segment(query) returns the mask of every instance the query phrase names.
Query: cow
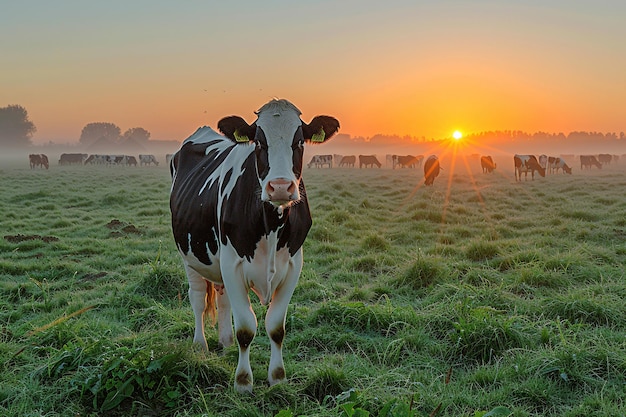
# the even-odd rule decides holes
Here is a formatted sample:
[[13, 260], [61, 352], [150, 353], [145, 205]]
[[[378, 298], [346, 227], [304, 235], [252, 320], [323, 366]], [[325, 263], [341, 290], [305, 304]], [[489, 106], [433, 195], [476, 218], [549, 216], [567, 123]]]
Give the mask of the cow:
[[375, 164], [378, 168], [381, 168], [381, 164], [378, 160], [375, 155], [360, 155], [358, 156], [359, 160], [359, 168], [371, 166], [373, 168]]
[[134, 157], [136, 156], [128, 155], [130, 156], [126, 156], [126, 162], [128, 166], [132, 166], [131, 165], [136, 167], [137, 165], [137, 159]]
[[438, 157], [435, 155], [430, 155], [424, 163], [424, 176], [425, 182], [423, 183], [427, 186], [433, 186], [435, 178], [439, 175], [441, 169]]
[[598, 161], [602, 164], [611, 164], [613, 157], [611, 154], [599, 154], [598, 157]]
[[392, 167], [394, 170], [397, 166], [409, 168], [417, 168], [422, 163], [423, 157], [422, 155], [417, 156], [409, 155], [404, 156], [400, 155], [392, 155]]
[[556, 157], [554, 162], [553, 164], [554, 170], [557, 174], [558, 173], [559, 169], [562, 169], [564, 174], [572, 174], [572, 169], [567, 164], [565, 160], [559, 157]]
[[49, 164], [48, 157], [44, 154], [30, 154], [29, 157], [30, 168], [33, 169], [39, 166], [43, 167], [41, 168], [49, 169]]
[[594, 165], [600, 169], [602, 169], [602, 164], [597, 160], [595, 156], [591, 155], [580, 155], [581, 170], [585, 167], [586, 167], [591, 170], [591, 166]]
[[485, 156], [480, 156], [480, 161], [483, 173], [492, 173], [495, 168], [496, 168], [496, 164], [494, 163], [493, 158], [489, 155]]
[[255, 292], [263, 305], [268, 305], [265, 324], [271, 347], [268, 375], [269, 384], [273, 385], [286, 379], [282, 355], [286, 312], [300, 275], [303, 264], [302, 246], [312, 223], [305, 187], [301, 178], [305, 142], [321, 143], [329, 139], [339, 130], [339, 122], [332, 116], [315, 116], [309, 124], [302, 122], [300, 110], [285, 99], [273, 99], [258, 110], [256, 121], [250, 125], [240, 116], [225, 117], [218, 122], [217, 127], [221, 134], [206, 126], [200, 128], [185, 140], [173, 156], [170, 166], [172, 181], [170, 200], [173, 236], [183, 262], [189, 284], [189, 298], [195, 318], [194, 342], [208, 350], [204, 329], [204, 316], [207, 312], [214, 320], [217, 306], [218, 342], [225, 347], [237, 342], [239, 351], [238, 364], [235, 372], [234, 387], [239, 392], [252, 392], [253, 376], [250, 364], [250, 346], [257, 332], [257, 319], [250, 305], [249, 290]]
[[539, 164], [542, 168], [546, 169], [547, 168], [548, 160], [548, 156], [544, 154], [541, 154], [538, 159]]
[[317, 168], [322, 168], [325, 166], [323, 165], [328, 165], [328, 168], [332, 168], [332, 155], [315, 155], [307, 165], [307, 168], [312, 168], [310, 167], [315, 166]]
[[69, 165], [76, 164], [83, 165], [84, 161], [88, 158], [88, 154], [76, 153], [64, 153], [60, 155], [59, 164], [60, 165]]
[[340, 167], [346, 166], [353, 167], [354, 167], [356, 162], [356, 158], [354, 155], [350, 155], [348, 156], [343, 156], [340, 161], [339, 166]]
[[514, 154], [514, 173], [516, 181], [521, 181], [521, 173], [525, 173], [525, 178], [527, 181], [527, 174], [530, 170], [532, 180], [534, 180], [534, 174], [536, 170], [541, 177], [545, 177], [546, 170], [540, 164], [537, 159], [534, 155], [524, 155]]
[[154, 163], [155, 167], [159, 165], [159, 163], [154, 155], [148, 155], [140, 154], [139, 157], [140, 166], [148, 166], [153, 163]]

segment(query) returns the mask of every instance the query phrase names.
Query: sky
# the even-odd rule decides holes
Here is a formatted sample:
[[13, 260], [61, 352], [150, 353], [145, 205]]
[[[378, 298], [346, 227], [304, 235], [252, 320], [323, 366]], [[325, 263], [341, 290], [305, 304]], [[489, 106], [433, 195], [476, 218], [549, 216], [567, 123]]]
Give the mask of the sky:
[[430, 139], [450, 137], [455, 130], [470, 133], [494, 130], [561, 132], [579, 131], [618, 132], [626, 130], [626, 0], [480, 0], [476, 1], [266, 0], [262, 1], [56, 0], [0, 0], [0, 106], [22, 105], [37, 128], [33, 143], [69, 143], [78, 141], [84, 125], [95, 122], [113, 122], [123, 131], [137, 126], [147, 129], [154, 140], [183, 140], [203, 124], [215, 127], [221, 117], [236, 114], [253, 123], [255, 111], [272, 98], [286, 98], [300, 108], [305, 123], [320, 114], [332, 115], [341, 121], [340, 133], [353, 136], [396, 135]]

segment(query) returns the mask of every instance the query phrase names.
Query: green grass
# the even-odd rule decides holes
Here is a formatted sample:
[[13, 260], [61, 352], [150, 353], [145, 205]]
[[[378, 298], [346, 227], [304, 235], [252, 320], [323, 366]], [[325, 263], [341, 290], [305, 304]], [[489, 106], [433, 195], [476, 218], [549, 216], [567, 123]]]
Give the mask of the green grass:
[[184, 273], [171, 236], [168, 202], [170, 182], [168, 169], [68, 167], [51, 166], [48, 171], [6, 166], [0, 175], [0, 416], [120, 415], [199, 416], [549, 416], [602, 416], [626, 414], [626, 303], [626, 181], [624, 165], [515, 183], [512, 173], [500, 168], [492, 175], [458, 172], [449, 182], [450, 169], [444, 170], [433, 187], [425, 188], [418, 170], [313, 169], [304, 171], [314, 223], [305, 245], [305, 267], [288, 311], [284, 352], [288, 384], [267, 386], [269, 342], [262, 323], [266, 307], [253, 304], [260, 326], [250, 354], [255, 379], [254, 396], [236, 394], [232, 388], [238, 350], [232, 347], [219, 351], [217, 330], [207, 327], [208, 354], [192, 347], [193, 321]]

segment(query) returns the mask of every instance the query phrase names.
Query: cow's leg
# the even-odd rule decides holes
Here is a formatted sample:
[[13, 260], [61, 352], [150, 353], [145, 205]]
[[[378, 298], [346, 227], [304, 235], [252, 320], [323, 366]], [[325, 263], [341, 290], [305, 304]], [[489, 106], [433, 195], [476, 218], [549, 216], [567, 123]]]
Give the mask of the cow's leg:
[[289, 303], [297, 284], [302, 267], [302, 251], [300, 250], [293, 258], [286, 280], [276, 289], [274, 293], [266, 315], [266, 330], [271, 342], [271, 356], [268, 371], [268, 381], [271, 386], [286, 379], [282, 353], [282, 345], [285, 333], [285, 318]]
[[239, 352], [238, 363], [235, 374], [234, 388], [239, 392], [252, 392], [253, 380], [253, 376], [249, 358], [250, 346], [256, 334], [257, 326], [257, 322], [256, 317], [251, 307], [248, 293], [249, 289], [243, 281], [243, 269], [241, 260], [235, 260], [237, 257], [236, 252], [231, 259], [225, 259], [230, 257], [223, 255], [221, 262], [225, 290], [231, 305], [234, 322], [235, 337], [238, 344]]
[[195, 319], [194, 343], [198, 343], [203, 350], [208, 350], [208, 348], [204, 332], [204, 315], [207, 304], [207, 281], [197, 272], [185, 264], [185, 268], [189, 284], [189, 297]]
[[232, 345], [234, 341], [233, 335], [231, 305], [228, 297], [224, 290], [224, 286], [215, 284], [215, 288], [217, 293], [218, 320], [219, 344], [223, 347], [228, 347]]

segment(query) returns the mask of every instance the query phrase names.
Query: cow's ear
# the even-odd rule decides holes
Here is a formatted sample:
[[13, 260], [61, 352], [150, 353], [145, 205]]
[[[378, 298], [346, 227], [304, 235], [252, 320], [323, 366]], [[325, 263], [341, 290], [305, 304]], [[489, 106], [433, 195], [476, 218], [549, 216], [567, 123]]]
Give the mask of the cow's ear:
[[317, 116], [312, 119], [311, 123], [307, 124], [303, 123], [303, 132], [305, 140], [315, 143], [321, 143], [331, 138], [339, 129], [339, 121], [333, 117], [329, 116]]
[[229, 116], [222, 119], [218, 122], [218, 128], [220, 132], [230, 139], [238, 143], [247, 143], [254, 139], [256, 124], [250, 125], [242, 118], [238, 116]]

